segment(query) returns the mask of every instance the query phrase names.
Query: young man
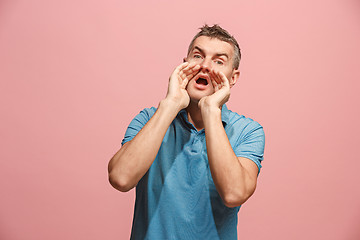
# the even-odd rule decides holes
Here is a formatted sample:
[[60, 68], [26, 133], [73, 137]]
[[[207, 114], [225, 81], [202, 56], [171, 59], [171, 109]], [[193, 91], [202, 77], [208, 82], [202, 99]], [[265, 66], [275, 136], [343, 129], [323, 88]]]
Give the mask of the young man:
[[229, 100], [231, 87], [235, 85], [239, 77], [240, 50], [237, 42], [229, 33], [217, 25], [210, 27], [205, 25], [194, 38], [189, 47], [188, 54], [183, 63], [176, 68], [170, 77], [167, 95], [159, 104], [158, 108], [143, 109], [130, 124], [123, 139], [121, 148], [109, 162], [109, 179], [112, 186], [124, 193], [136, 186], [136, 199], [131, 239], [237, 239], [237, 214], [240, 207], [254, 192], [263, 157], [264, 145], [264, 133], [262, 127], [255, 121], [228, 110], [225, 104]]

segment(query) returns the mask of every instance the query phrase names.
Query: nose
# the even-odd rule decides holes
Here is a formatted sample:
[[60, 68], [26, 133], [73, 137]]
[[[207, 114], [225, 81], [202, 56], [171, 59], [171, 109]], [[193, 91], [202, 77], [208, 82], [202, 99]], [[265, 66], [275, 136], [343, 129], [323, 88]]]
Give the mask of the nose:
[[201, 67], [201, 71], [205, 72], [206, 73], [210, 72], [211, 70], [211, 60], [204, 58], [200, 65]]

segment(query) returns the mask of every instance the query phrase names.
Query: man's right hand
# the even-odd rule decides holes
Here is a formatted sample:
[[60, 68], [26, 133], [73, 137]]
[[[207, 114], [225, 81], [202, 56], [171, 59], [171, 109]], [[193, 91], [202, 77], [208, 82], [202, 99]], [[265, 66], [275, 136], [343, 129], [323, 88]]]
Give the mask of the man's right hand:
[[140, 180], [146, 173], [155, 159], [167, 130], [179, 111], [188, 106], [190, 99], [186, 89], [188, 82], [196, 75], [200, 68], [200, 65], [190, 64], [186, 62], [177, 67], [172, 74], [169, 81], [168, 92], [166, 98], [161, 101], [157, 110], [151, 118], [136, 135], [131, 141], [125, 143], [113, 157], [110, 161], [108, 167], [110, 184], [117, 189], [124, 192], [128, 191], [137, 185]]
[[185, 108], [189, 105], [190, 99], [190, 98], [187, 92], [186, 87], [189, 81], [190, 80], [197, 74], [200, 69], [200, 65], [199, 65], [192, 63], [185, 62], [181, 64], [180, 64], [174, 71], [170, 77], [167, 95], [165, 99], [169, 100], [175, 103], [179, 109], [179, 111], [184, 108]]

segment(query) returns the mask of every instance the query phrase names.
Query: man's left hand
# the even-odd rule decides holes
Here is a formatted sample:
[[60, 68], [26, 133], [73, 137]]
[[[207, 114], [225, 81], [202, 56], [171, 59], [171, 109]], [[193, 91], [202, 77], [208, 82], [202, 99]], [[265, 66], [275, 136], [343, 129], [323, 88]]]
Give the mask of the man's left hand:
[[229, 100], [230, 96], [230, 85], [229, 81], [225, 75], [222, 72], [213, 70], [210, 73], [210, 75], [211, 81], [214, 88], [214, 93], [208, 96], [201, 98], [198, 104], [198, 105], [202, 111], [205, 108], [209, 108], [216, 107], [220, 109], [221, 109], [222, 105], [226, 103]]

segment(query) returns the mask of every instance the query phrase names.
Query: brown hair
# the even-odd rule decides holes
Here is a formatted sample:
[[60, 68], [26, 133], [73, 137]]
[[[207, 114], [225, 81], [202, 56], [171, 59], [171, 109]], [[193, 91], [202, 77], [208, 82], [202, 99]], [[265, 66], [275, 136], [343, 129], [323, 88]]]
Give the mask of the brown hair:
[[194, 42], [198, 37], [202, 36], [206, 36], [212, 38], [216, 38], [222, 41], [228, 42], [230, 44], [234, 47], [234, 60], [233, 65], [234, 69], [238, 69], [241, 57], [240, 47], [239, 47], [238, 43], [234, 37], [227, 32], [227, 31], [216, 24], [211, 27], [206, 24], [203, 27], [199, 28], [201, 30], [194, 37], [191, 42], [188, 49], [188, 56], [193, 46]]

